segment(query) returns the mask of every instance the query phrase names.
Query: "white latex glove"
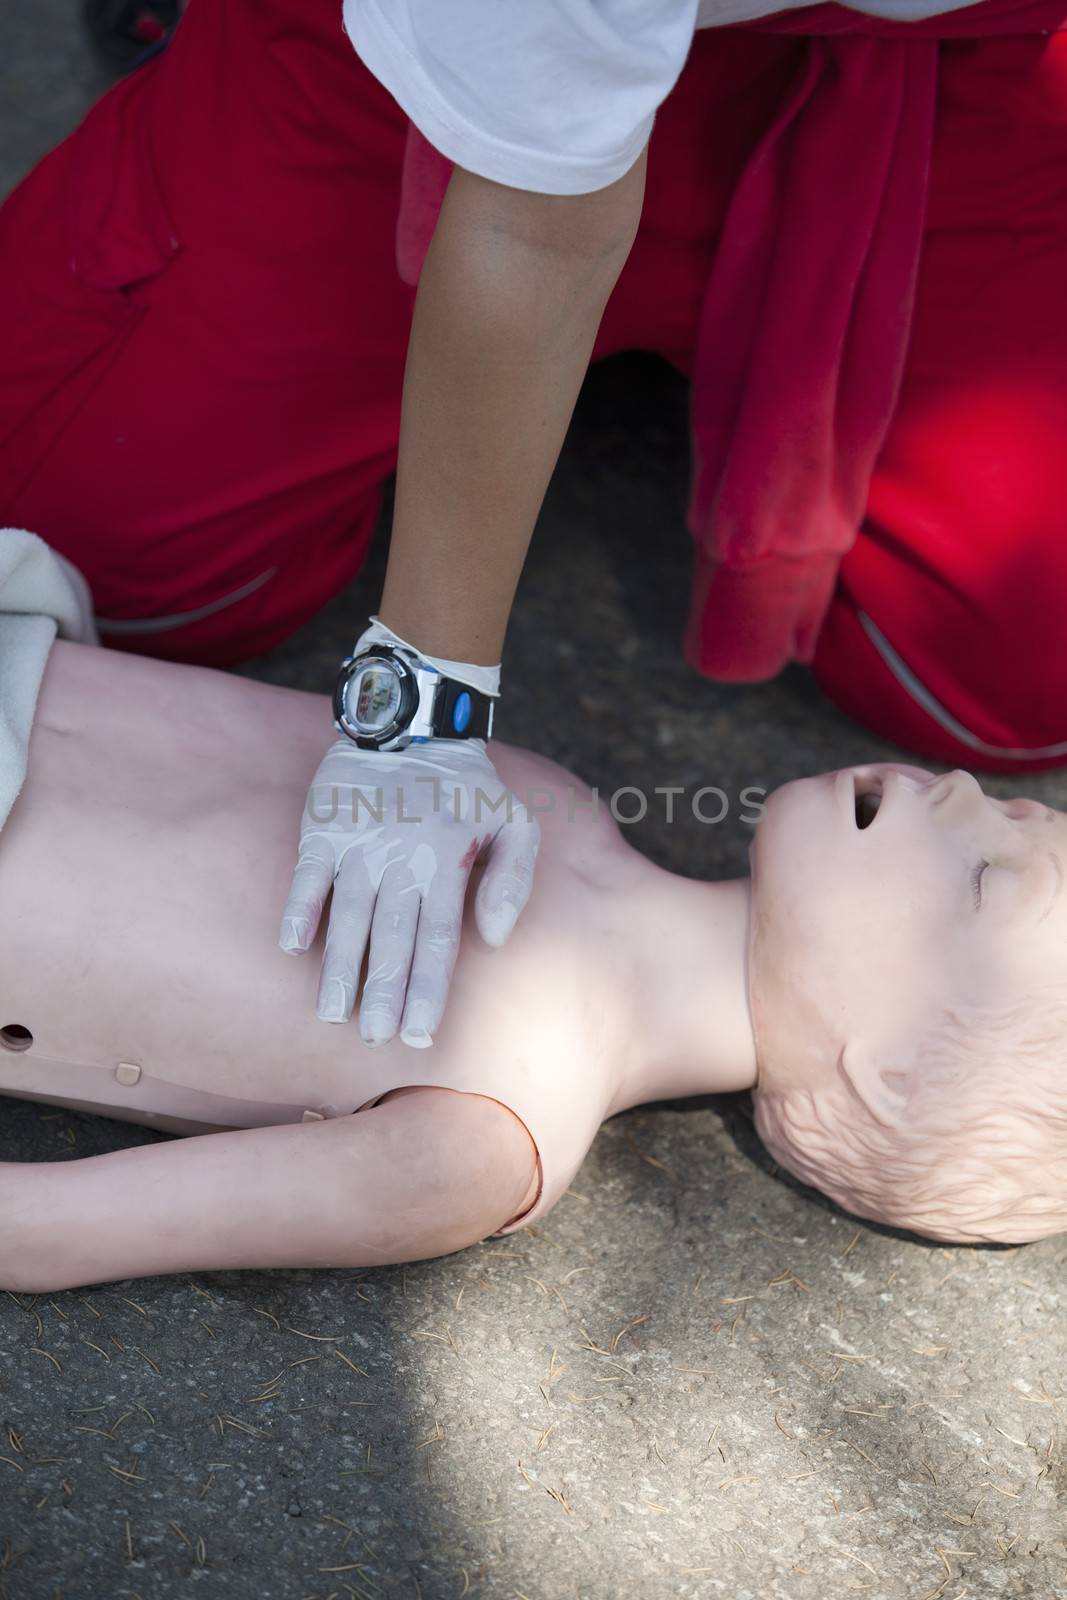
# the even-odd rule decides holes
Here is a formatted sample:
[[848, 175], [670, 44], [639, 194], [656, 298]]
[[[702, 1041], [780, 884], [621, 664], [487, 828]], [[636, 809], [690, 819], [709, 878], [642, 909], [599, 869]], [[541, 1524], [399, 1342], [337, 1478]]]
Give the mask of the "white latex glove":
[[[394, 752], [366, 751], [342, 735], [330, 746], [311, 783], [302, 821], [298, 862], [282, 920], [280, 944], [285, 951], [305, 952], [314, 938], [331, 884], [333, 892], [318, 998], [318, 1017], [342, 1023], [351, 1017], [368, 936], [371, 950], [359, 1015], [360, 1033], [366, 1044], [384, 1044], [400, 1029], [403, 1042], [416, 1047], [429, 1046], [442, 1017], [458, 949], [468, 877], [477, 858], [488, 857], [475, 901], [475, 923], [487, 944], [503, 945], [529, 897], [540, 834], [538, 823], [502, 783], [487, 755], [484, 741], [434, 739]], [[357, 801], [353, 821], [353, 795], [360, 790], [366, 801]]]

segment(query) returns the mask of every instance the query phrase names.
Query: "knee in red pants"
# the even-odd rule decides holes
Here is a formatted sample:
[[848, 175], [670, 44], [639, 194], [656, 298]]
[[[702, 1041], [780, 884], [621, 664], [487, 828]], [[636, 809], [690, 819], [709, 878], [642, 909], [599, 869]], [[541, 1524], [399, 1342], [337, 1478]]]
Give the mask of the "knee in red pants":
[[[918, 655], [893, 643], [867, 613], [859, 611], [842, 591], [838, 591], [824, 624], [812, 670], [817, 682], [838, 708], [874, 733], [921, 757], [970, 769], [1008, 773], [1033, 772], [1067, 764], [1067, 737], [1055, 740], [1056, 718], [1033, 719], [1033, 682], [1062, 707], [1067, 707], [1067, 672], [1050, 637], [1044, 667], [1003, 674], [992, 702], [982, 707], [972, 706], [967, 723], [950, 708], [957, 701], [952, 689], [967, 678], [966, 660], [987, 654], [979, 627], [966, 654], [956, 658], [947, 643], [941, 661], [912, 665]], [[941, 698], [929, 686], [929, 678], [948, 681]], [[1067, 715], [1057, 722], [1067, 733]]]
[[1064, 462], [1067, 457], [1067, 231], [1067, 34], [960, 42], [942, 47], [938, 122], [925, 241], [906, 371], [895, 418], [872, 482], [865, 525], [842, 565], [838, 592], [820, 637], [814, 667], [816, 678], [841, 708], [877, 732], [924, 756], [993, 771], [1026, 771], [1067, 764], [1067, 654], [1062, 645], [1067, 599]]

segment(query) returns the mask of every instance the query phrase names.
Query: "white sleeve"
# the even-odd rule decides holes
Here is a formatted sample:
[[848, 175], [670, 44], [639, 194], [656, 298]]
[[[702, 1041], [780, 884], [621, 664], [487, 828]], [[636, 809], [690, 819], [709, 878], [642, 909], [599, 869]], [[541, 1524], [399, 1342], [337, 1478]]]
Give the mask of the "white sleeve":
[[343, 0], [343, 25], [359, 57], [433, 146], [461, 167], [508, 186], [550, 194], [582, 194], [606, 187], [630, 169], [650, 135], [656, 111], [680, 75], [692, 43], [699, 0]]

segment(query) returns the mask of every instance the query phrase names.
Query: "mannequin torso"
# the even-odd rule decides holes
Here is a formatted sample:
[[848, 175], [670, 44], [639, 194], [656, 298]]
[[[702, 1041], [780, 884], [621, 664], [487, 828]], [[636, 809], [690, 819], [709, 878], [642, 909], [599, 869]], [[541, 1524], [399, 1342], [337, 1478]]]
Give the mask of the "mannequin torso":
[[695, 981], [704, 952], [692, 942], [656, 941], [666, 903], [704, 917], [712, 886], [673, 878], [630, 849], [604, 807], [594, 814], [586, 787], [552, 762], [496, 743], [490, 749], [503, 781], [539, 813], [542, 842], [533, 897], [505, 948], [490, 950], [467, 925], [443, 1025], [431, 1050], [416, 1051], [397, 1041], [371, 1050], [354, 1024], [330, 1026], [314, 1016], [321, 940], [303, 958], [283, 954], [275, 944], [305, 787], [330, 731], [325, 700], [223, 674], [59, 643], [51, 652], [38, 703], [27, 782], [0, 840], [0, 972], [4, 973], [0, 1029], [17, 1025], [33, 1035], [29, 1049], [0, 1048], [0, 1092], [82, 1108], [183, 1133], [324, 1119], [360, 1111], [399, 1088], [428, 1084], [491, 1097], [521, 1119], [537, 1148], [543, 1182], [522, 1223], [543, 1215], [569, 1185], [603, 1119], [642, 1100], [752, 1082], [744, 1051], [733, 1075], [711, 1083], [706, 1060], [662, 1069], [641, 1023], [658, 963], [692, 963]]

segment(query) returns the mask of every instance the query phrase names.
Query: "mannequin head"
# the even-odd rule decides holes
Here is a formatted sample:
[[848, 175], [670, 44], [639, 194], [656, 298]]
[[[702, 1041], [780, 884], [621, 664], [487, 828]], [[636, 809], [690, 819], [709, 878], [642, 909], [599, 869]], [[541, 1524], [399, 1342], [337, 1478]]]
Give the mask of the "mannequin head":
[[937, 777], [915, 768], [881, 765], [848, 769], [788, 784], [771, 796], [754, 839], [750, 992], [758, 1062], [755, 1120], [763, 1141], [782, 1165], [856, 1213], [944, 1240], [1025, 1241], [1067, 1228], [1067, 816], [1031, 800], [995, 801], [962, 770]]

